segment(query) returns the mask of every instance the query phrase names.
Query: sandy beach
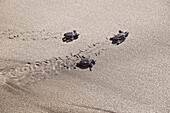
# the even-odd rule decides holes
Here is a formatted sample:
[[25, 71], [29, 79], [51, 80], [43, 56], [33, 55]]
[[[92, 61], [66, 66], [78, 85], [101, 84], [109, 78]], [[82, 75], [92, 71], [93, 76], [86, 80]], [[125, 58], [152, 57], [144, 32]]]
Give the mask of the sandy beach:
[[[169, 113], [170, 111], [170, 34], [169, 12], [170, 2], [167, 0], [35, 0], [0, 0], [0, 113]], [[80, 59], [72, 56], [79, 54], [97, 60], [91, 72], [89, 69], [73, 68]], [[118, 45], [112, 44], [109, 38], [117, 34], [119, 30], [130, 32], [127, 38], [123, 43]], [[78, 39], [68, 43], [62, 41], [64, 33], [73, 31], [76, 30], [80, 35]]]

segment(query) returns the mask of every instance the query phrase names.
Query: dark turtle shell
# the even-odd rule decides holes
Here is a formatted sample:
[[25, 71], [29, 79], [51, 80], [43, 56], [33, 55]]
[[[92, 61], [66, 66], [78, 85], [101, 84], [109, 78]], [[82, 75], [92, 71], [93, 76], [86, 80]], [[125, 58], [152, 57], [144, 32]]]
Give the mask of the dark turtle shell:
[[67, 42], [67, 43], [72, 41], [78, 39], [79, 33], [78, 35], [74, 29], [73, 32], [71, 32], [65, 33], [63, 38], [62, 39], [63, 42]]
[[118, 33], [114, 38], [113, 36], [113, 39], [117, 39], [117, 40], [126, 38], [128, 36], [129, 32], [125, 32], [119, 31], [119, 35]]
[[79, 36], [79, 33], [78, 35], [74, 29], [73, 32], [69, 32], [64, 34], [65, 37], [75, 37]]
[[82, 59], [79, 64], [80, 64], [80, 65], [85, 67], [90, 65], [91, 61], [90, 59], [84, 58], [86, 59]]
[[81, 60], [79, 64], [80, 66], [87, 67], [92, 66], [92, 63], [94, 65], [95, 64], [95, 60], [86, 58], [85, 58]]
[[64, 36], [66, 37], [70, 37], [74, 36], [73, 32], [67, 32], [69, 33], [65, 33]]
[[78, 63], [77, 64], [76, 66], [82, 69], [84, 69], [89, 68], [90, 70], [91, 72], [92, 70], [93, 64], [94, 66], [96, 61], [92, 59], [84, 58]]

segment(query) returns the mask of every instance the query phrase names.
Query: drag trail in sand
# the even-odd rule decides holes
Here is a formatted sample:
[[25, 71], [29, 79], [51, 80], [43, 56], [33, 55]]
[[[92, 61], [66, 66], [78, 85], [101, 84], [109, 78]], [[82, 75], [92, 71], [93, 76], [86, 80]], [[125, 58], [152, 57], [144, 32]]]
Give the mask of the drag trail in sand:
[[[169, 74], [170, 70], [169, 66], [170, 58], [169, 26], [168, 19], [169, 2], [166, 0], [162, 1], [158, 0], [143, 0], [139, 1], [135, 0], [92, 0], [94, 1], [86, 0], [79, 1], [73, 0], [62, 0], [64, 1], [53, 0], [49, 1], [45, 0], [33, 1], [35, 0], [1, 0], [0, 3], [0, 112], [5, 113], [16, 112], [37, 113], [41, 112], [48, 113], [68, 112], [89, 113], [99, 112], [118, 113], [168, 113], [170, 104], [170, 89], [170, 78]], [[84, 55], [97, 60], [96, 64], [92, 71], [85, 69], [74, 69], [75, 64], [81, 59], [73, 56], [77, 54]], [[131, 32], [128, 37], [121, 45], [112, 45], [108, 39], [118, 32], [120, 30]], [[67, 44], [62, 42], [63, 34], [74, 29], [80, 34], [80, 37], [76, 40]]]

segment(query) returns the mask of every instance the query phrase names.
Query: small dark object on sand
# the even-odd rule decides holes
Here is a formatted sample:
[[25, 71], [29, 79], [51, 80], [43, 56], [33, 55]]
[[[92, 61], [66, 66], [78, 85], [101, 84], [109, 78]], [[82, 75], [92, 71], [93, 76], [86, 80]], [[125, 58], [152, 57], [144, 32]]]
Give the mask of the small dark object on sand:
[[130, 32], [124, 32], [120, 30], [119, 29], [119, 34], [118, 34], [111, 38], [110, 39], [112, 42], [112, 44], [117, 44], [118, 45], [124, 41], [125, 41], [125, 40], [127, 37], [129, 33]]
[[79, 34], [75, 32], [77, 31], [76, 30], [72, 30], [74, 31], [72, 32], [65, 33], [63, 38], [62, 39], [63, 42], [67, 42], [67, 43], [72, 41], [78, 39]]
[[89, 58], [82, 57], [81, 61], [78, 63], [77, 62], [77, 67], [78, 67], [82, 69], [84, 69], [89, 68], [91, 72], [92, 70], [93, 65], [95, 65], [96, 60], [92, 59], [87, 59]]

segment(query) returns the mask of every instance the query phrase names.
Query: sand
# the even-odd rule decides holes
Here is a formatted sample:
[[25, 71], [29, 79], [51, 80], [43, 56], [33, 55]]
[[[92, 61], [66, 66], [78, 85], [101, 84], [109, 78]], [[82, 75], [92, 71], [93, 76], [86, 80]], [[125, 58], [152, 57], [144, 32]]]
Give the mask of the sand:
[[[170, 34], [169, 29], [169, 6], [170, 4], [168, 0], [80, 0], [36, 0], [0, 0], [0, 113], [65, 113], [142, 113], [170, 113], [170, 43], [169, 38]], [[92, 70], [78, 68], [69, 70], [58, 67], [55, 71], [50, 70], [54, 65], [54, 59], [60, 57], [66, 59], [66, 55], [70, 57], [70, 53], [77, 54], [80, 50], [85, 51], [80, 54], [89, 56], [97, 61]], [[130, 33], [126, 40], [119, 45], [112, 44], [108, 39], [118, 33], [118, 30], [128, 31]], [[80, 34], [79, 38], [69, 43], [62, 42], [63, 34], [75, 29]], [[39, 61], [41, 63], [46, 60], [53, 61], [53, 63], [46, 66], [43, 63], [39, 68], [33, 69], [29, 72], [22, 70], [30, 68], [28, 62], [32, 65]], [[64, 59], [63, 63], [70, 62]], [[42, 72], [43, 68], [47, 72]]]

